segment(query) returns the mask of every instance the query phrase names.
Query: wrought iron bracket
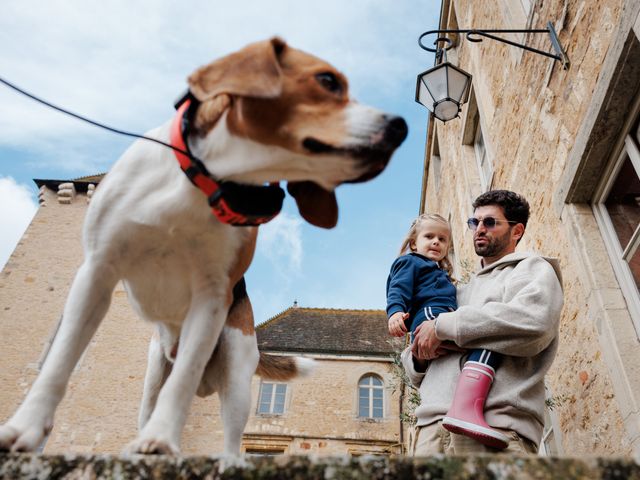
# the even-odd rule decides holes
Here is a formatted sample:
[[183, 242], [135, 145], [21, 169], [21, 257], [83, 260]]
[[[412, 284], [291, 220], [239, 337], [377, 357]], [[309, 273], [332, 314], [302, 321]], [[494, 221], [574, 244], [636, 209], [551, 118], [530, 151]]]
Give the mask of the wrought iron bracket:
[[[570, 64], [569, 58], [560, 43], [552, 22], [547, 22], [547, 29], [506, 30], [484, 29], [446, 30], [434, 30], [428, 31], [420, 35], [418, 42], [420, 47], [425, 50], [436, 53], [436, 61], [438, 61], [443, 52], [453, 47], [451, 39], [446, 37], [440, 36], [434, 41], [435, 48], [430, 48], [423, 44], [423, 39], [429, 35], [438, 34], [436, 35], [451, 33], [465, 34], [468, 41], [475, 42], [482, 42], [484, 37], [504, 43], [535, 53], [551, 58], [560, 62], [565, 70], [569, 68]], [[555, 54], [541, 50], [493, 35], [497, 33], [503, 34], [518, 33], [525, 33], [540, 34], [545, 33], [549, 35]], [[438, 42], [444, 42], [448, 44], [446, 47], [440, 47]]]

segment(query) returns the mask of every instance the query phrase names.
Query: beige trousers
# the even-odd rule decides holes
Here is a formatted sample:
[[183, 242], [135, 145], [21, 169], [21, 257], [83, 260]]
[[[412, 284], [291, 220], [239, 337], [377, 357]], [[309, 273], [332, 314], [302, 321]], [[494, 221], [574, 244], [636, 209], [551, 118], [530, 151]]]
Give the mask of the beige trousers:
[[434, 454], [457, 455], [463, 455], [473, 453], [494, 453], [518, 454], [522, 455], [531, 454], [536, 454], [538, 450], [535, 444], [526, 438], [519, 436], [515, 431], [493, 428], [509, 437], [509, 442], [507, 448], [503, 450], [499, 450], [485, 446], [477, 441], [466, 436], [452, 433], [448, 431], [441, 426], [441, 422], [437, 422], [423, 427], [416, 427], [413, 449], [413, 456], [429, 456]]

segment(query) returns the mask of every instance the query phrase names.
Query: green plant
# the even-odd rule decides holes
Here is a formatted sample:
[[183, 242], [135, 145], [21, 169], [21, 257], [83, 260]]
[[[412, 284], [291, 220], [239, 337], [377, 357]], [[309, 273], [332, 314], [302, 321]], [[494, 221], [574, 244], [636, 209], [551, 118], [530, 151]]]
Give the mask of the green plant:
[[558, 407], [559, 407], [565, 402], [570, 399], [568, 395], [557, 395], [555, 396], [549, 397], [545, 399], [545, 405], [549, 410], [553, 410]]
[[401, 360], [401, 355], [404, 345], [396, 341], [388, 341], [394, 348], [393, 354], [391, 355], [392, 363], [390, 367], [391, 379], [389, 389], [394, 393], [399, 392], [403, 402], [403, 408], [400, 414], [401, 421], [411, 426], [416, 424], [415, 410], [420, 404], [421, 399], [418, 389], [412, 385], [410, 380], [404, 369]]
[[469, 282], [472, 274], [474, 270], [473, 262], [467, 259], [461, 259], [459, 262], [459, 266], [460, 278], [456, 279], [458, 284], [465, 284]]

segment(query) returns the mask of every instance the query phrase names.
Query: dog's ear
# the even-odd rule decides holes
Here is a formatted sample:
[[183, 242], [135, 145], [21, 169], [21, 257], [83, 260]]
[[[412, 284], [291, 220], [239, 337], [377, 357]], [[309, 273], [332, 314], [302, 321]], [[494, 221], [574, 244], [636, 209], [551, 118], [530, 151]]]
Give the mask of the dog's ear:
[[316, 226], [329, 229], [336, 226], [338, 218], [338, 207], [336, 197], [334, 192], [327, 191], [315, 183], [310, 181], [303, 181], [301, 182], [289, 182], [287, 186], [287, 190], [295, 199], [301, 216], [310, 223]]
[[280, 95], [282, 88], [281, 69], [278, 61], [278, 57], [286, 47], [286, 43], [277, 36], [269, 40], [251, 44], [239, 51], [231, 54], [200, 68], [188, 77], [190, 91], [201, 103], [220, 94], [264, 98], [273, 98]]

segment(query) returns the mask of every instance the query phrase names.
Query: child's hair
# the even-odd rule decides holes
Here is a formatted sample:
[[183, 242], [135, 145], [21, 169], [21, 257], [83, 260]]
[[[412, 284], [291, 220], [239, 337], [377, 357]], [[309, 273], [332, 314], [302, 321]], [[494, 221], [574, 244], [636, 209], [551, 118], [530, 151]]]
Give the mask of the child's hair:
[[[405, 238], [402, 243], [399, 255], [400, 256], [411, 252], [411, 243], [416, 241], [417, 234], [422, 223], [429, 220], [440, 223], [446, 226], [451, 234], [451, 229], [449, 223], [445, 218], [438, 214], [427, 213], [423, 213], [414, 220]], [[447, 252], [443, 259], [439, 263], [441, 268], [446, 271], [450, 279], [454, 282], [453, 269], [449, 256], [449, 251], [452, 239], [450, 238]]]

